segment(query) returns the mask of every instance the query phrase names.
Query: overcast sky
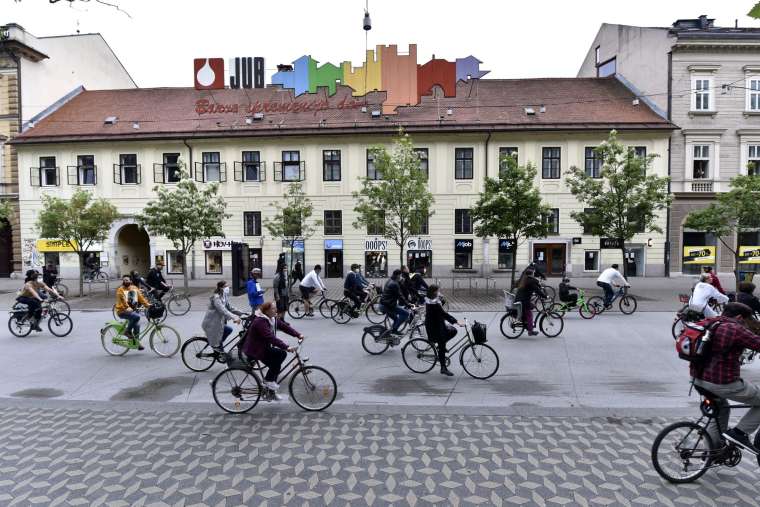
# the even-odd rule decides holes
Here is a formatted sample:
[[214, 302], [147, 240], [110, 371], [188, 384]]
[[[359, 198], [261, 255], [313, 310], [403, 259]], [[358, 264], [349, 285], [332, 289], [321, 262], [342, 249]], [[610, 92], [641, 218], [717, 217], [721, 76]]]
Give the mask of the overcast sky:
[[[305, 53], [321, 62], [351, 60], [357, 66], [364, 56], [365, 38], [362, 23], [365, 0], [212, 0], [111, 0], [129, 13], [131, 18], [110, 7], [94, 3], [60, 1], [52, 5], [46, 0], [0, 0], [0, 24], [16, 22], [36, 36], [99, 32], [103, 35], [139, 86], [192, 86], [192, 59], [198, 57], [264, 56], [267, 69], [272, 69], [279, 63], [288, 63]], [[491, 70], [489, 77], [509, 78], [575, 76], [600, 24], [604, 22], [648, 26], [670, 26], [674, 20], [706, 14], [723, 26], [733, 26], [737, 18], [740, 26], [760, 26], [760, 22], [745, 17], [755, 0], [639, 0], [626, 2], [605, 0], [533, 0], [527, 1], [449, 0], [368, 0], [373, 27], [369, 34], [369, 45], [397, 43], [403, 51], [409, 42], [418, 44], [418, 63], [424, 63], [433, 55], [451, 60], [472, 54], [484, 62], [482, 68]]]

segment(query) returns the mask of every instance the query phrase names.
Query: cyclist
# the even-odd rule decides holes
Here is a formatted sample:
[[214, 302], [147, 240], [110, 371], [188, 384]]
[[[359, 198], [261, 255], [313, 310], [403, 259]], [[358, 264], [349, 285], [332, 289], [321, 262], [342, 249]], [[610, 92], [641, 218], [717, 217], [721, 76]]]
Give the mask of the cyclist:
[[359, 264], [351, 264], [351, 270], [347, 275], [344, 282], [344, 295], [352, 301], [354, 307], [353, 316], [356, 319], [359, 315], [359, 310], [365, 295], [364, 290], [364, 286], [362, 285], [359, 273], [360, 269]]
[[707, 318], [717, 317], [717, 314], [710, 305], [709, 300], [714, 299], [720, 303], [725, 303], [729, 300], [727, 296], [719, 292], [710, 282], [710, 276], [707, 272], [700, 275], [700, 280], [695, 286], [689, 301], [689, 309], [702, 314]]
[[291, 272], [291, 279], [289, 288], [292, 289], [292, 286], [297, 282], [301, 282], [304, 277], [303, 268], [300, 260], [297, 260]]
[[230, 289], [226, 281], [222, 280], [217, 283], [215, 291], [209, 299], [209, 305], [202, 323], [202, 327], [206, 335], [207, 340], [214, 351], [220, 354], [224, 354], [223, 346], [224, 340], [232, 333], [233, 328], [225, 323], [229, 320], [233, 320], [234, 324], [239, 324], [241, 321], [240, 317], [246, 315], [232, 306], [229, 302], [229, 295]]
[[520, 280], [515, 297], [515, 302], [521, 303], [522, 307], [522, 321], [530, 336], [538, 335], [538, 331], [534, 331], [532, 309], [532, 305], [531, 300], [534, 294], [537, 294], [543, 298], [547, 297], [546, 296], [533, 270], [527, 268]]
[[289, 290], [287, 284], [286, 265], [278, 262], [276, 274], [273, 279], [273, 292], [276, 304], [277, 314], [278, 318], [284, 322], [289, 303]]
[[753, 294], [756, 287], [752, 282], [741, 282], [739, 285], [739, 290], [736, 296], [736, 301], [744, 304], [751, 308], [756, 314], [760, 314], [760, 300]]
[[94, 253], [89, 253], [87, 257], [84, 262], [85, 268], [85, 272], [88, 276], [88, 277], [92, 278], [96, 272], [100, 269], [99, 263]]
[[417, 296], [414, 289], [410, 276], [410, 272], [408, 266], [402, 264], [401, 269], [401, 276], [399, 279], [399, 284], [403, 295], [406, 300], [412, 303], [417, 302]]
[[276, 318], [277, 310], [273, 302], [269, 301], [262, 304], [260, 308], [256, 310], [255, 315], [246, 334], [243, 347], [243, 352], [248, 358], [255, 359], [267, 366], [267, 371], [264, 377], [264, 386], [272, 392], [272, 399], [281, 402], [284, 398], [277, 394], [278, 389], [277, 378], [281, 370], [282, 364], [287, 356], [286, 352], [294, 352], [296, 347], [291, 347], [276, 336], [277, 329], [289, 335], [303, 340], [304, 336], [283, 321]]
[[393, 323], [391, 333], [395, 335], [401, 335], [398, 330], [402, 323], [410, 318], [410, 313], [398, 303], [409, 305], [408, 301], [404, 296], [401, 288], [400, 281], [403, 272], [399, 269], [393, 271], [391, 278], [386, 283], [383, 289], [380, 299], [380, 304], [384, 312], [393, 319]]
[[410, 280], [413, 293], [417, 297], [417, 301], [423, 301], [426, 296], [424, 295], [429, 287], [427, 283], [424, 279], [426, 273], [426, 269], [424, 266], [416, 269], [415, 272], [410, 275]]
[[158, 262], [155, 266], [149, 270], [145, 284], [153, 290], [157, 300], [161, 301], [163, 297], [171, 288], [164, 278], [162, 272], [164, 265], [162, 262]]
[[264, 301], [264, 295], [265, 291], [263, 290], [259, 281], [261, 277], [261, 269], [255, 267], [251, 272], [246, 286], [249, 304], [251, 307], [251, 311], [254, 312]]
[[327, 289], [319, 275], [321, 271], [321, 265], [317, 264], [312, 271], [309, 272], [301, 281], [299, 287], [302, 296], [304, 300], [306, 312], [305, 316], [313, 316], [314, 314], [310, 299], [312, 293], [319, 291], [326, 291]]
[[529, 270], [533, 272], [533, 276], [544, 281], [546, 280], [546, 277], [540, 269], [538, 265], [534, 260], [525, 268], [521, 277]]
[[[753, 406], [735, 426], [721, 435], [726, 439], [756, 454], [760, 453], [750, 442], [749, 437], [760, 425], [760, 385], [743, 380], [740, 375], [741, 357], [745, 349], [760, 351], [760, 338], [745, 327], [747, 322], [752, 316], [752, 309], [740, 303], [727, 303], [721, 317], [705, 320], [702, 324], [717, 322], [711, 334], [711, 353], [701, 367], [694, 363], [690, 364], [690, 373], [694, 383], [718, 397], [720, 426], [726, 430], [729, 423], [730, 410], [726, 399]], [[708, 430], [716, 443], [720, 441], [713, 421]]]
[[597, 279], [596, 285], [602, 288], [604, 292], [604, 302], [605, 308], [610, 308], [614, 296], [612, 285], [622, 285], [626, 287], [630, 287], [627, 281], [619, 271], [619, 264], [612, 264], [611, 266], [603, 271], [602, 272]]
[[566, 303], [569, 307], [573, 307], [577, 305], [578, 294], [570, 292], [579, 290], [570, 284], [570, 280], [564, 277], [558, 287], [559, 291], [559, 298], [562, 303]]
[[116, 291], [116, 313], [118, 317], [127, 320], [128, 324], [124, 335], [131, 339], [137, 346], [138, 350], [145, 350], [139, 340], [140, 330], [139, 325], [140, 315], [136, 308], [139, 306], [149, 307], [150, 303], [145, 298], [140, 290], [134, 283], [130, 275], [124, 275], [122, 278], [122, 285]]
[[708, 283], [712, 285], [722, 294], [726, 294], [726, 293], [721, 284], [717, 276], [713, 271], [712, 266], [703, 266], [703, 272], [709, 275], [710, 279]]
[[44, 298], [41, 292], [45, 291], [52, 294], [56, 297], [60, 297], [56, 291], [43, 282], [42, 277], [37, 270], [32, 269], [27, 271], [25, 275], [24, 285], [16, 299], [17, 302], [27, 305], [28, 308], [27, 315], [31, 318], [32, 330], [40, 332], [43, 331], [39, 325], [42, 314], [42, 303]]
[[452, 372], [448, 370], [446, 363], [446, 343], [456, 336], [457, 332], [455, 328], [448, 324], [456, 324], [461, 326], [465, 325], [443, 309], [439, 295], [439, 289], [437, 285], [433, 284], [428, 287], [425, 299], [426, 310], [425, 317], [425, 325], [428, 341], [436, 343], [438, 357], [441, 367], [441, 374], [448, 376], [453, 376]]

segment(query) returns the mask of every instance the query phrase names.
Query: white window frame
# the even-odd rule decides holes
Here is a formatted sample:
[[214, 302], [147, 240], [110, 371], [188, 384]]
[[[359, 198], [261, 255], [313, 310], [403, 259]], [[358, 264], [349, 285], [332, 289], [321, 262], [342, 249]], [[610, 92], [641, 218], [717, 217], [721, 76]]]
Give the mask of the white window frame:
[[[584, 250], [583, 267], [583, 272], [590, 273], [595, 272], [599, 272], [599, 268], [601, 264], [601, 251], [597, 249], [590, 249], [588, 250]], [[597, 264], [596, 269], [592, 270], [587, 270], [585, 261], [586, 257], [586, 252], [596, 252], [596, 256]]]
[[760, 135], [743, 135], [740, 131], [740, 166], [738, 172], [740, 175], [748, 175], [747, 165], [750, 160], [750, 147], [754, 146], [758, 147], [756, 151], [757, 158], [760, 159]]
[[[760, 75], [749, 75], [746, 80], [746, 96], [745, 111], [755, 113], [760, 111]], [[752, 101], [753, 95], [755, 98], [755, 108], [752, 107]], [[752, 89], [753, 83], [756, 88]]]
[[[685, 148], [685, 155], [684, 180], [701, 182], [718, 180], [720, 175], [720, 136], [715, 136], [704, 134], [691, 136], [687, 134]], [[695, 179], [693, 176], [694, 145], [708, 145], [710, 154], [709, 177], [701, 179]]]
[[[708, 143], [696, 143], [691, 145], [692, 164], [690, 164], [691, 168], [691, 177], [695, 180], [713, 180], [712, 153], [713, 153], [712, 146]], [[694, 174], [694, 163], [698, 160], [707, 160], [707, 175], [703, 178], [697, 178]], [[705, 151], [707, 152], [705, 157]]]
[[[713, 77], [700, 74], [696, 74], [691, 76], [691, 104], [690, 108], [692, 112], [715, 112], [715, 95], [713, 87], [714, 82]], [[697, 108], [697, 96], [707, 94], [708, 108], [703, 107]], [[705, 86], [704, 82], [706, 82], [707, 89], [703, 88]], [[698, 86], [703, 87], [698, 89]]]

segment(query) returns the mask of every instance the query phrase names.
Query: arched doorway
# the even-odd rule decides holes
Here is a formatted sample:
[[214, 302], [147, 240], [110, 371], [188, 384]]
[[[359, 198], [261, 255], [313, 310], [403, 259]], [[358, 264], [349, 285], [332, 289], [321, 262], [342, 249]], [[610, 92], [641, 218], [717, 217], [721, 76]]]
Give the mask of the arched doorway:
[[0, 277], [9, 277], [12, 271], [13, 253], [12, 228], [10, 223], [6, 220], [2, 220], [0, 223]]
[[150, 267], [150, 254], [149, 237], [147, 233], [136, 224], [127, 224], [120, 229], [117, 233], [116, 240], [116, 256], [114, 260], [114, 265], [119, 276], [130, 273], [133, 269], [144, 275], [145, 275]]

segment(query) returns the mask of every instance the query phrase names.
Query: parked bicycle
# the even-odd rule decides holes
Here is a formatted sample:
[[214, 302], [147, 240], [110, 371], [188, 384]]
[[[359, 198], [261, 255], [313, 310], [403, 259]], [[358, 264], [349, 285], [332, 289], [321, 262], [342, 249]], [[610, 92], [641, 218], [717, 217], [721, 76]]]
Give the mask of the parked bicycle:
[[[537, 327], [546, 337], [556, 337], [561, 333], [564, 327], [564, 320], [561, 314], [552, 311], [552, 301], [549, 299], [543, 299], [539, 298], [535, 303], [534, 327]], [[505, 306], [506, 312], [502, 317], [500, 321], [500, 329], [502, 334], [509, 339], [517, 339], [523, 334], [525, 327], [523, 320], [522, 304], [514, 301], [514, 295], [505, 290]]]
[[[334, 310], [335, 305], [338, 301], [334, 299], [327, 298], [323, 290], [320, 294], [319, 299], [311, 302], [312, 310], [317, 307], [323, 318], [330, 319]], [[288, 307], [288, 312], [289, 316], [295, 319], [302, 319], [306, 314], [306, 307], [305, 302], [301, 297], [291, 298]]]
[[594, 296], [590, 298], [588, 304], [595, 308], [596, 314], [600, 314], [612, 308], [615, 301], [619, 299], [618, 305], [621, 312], [626, 315], [629, 315], [635, 312], [637, 308], [637, 301], [635, 297], [628, 294], [628, 287], [621, 285], [615, 293], [609, 305], [605, 306], [604, 303], [604, 298], [600, 296]]
[[[128, 324], [126, 320], [108, 322], [100, 331], [102, 346], [109, 355], [116, 356], [124, 356], [129, 350], [138, 349], [139, 344], [145, 337], [149, 337], [149, 346], [156, 354], [162, 357], [171, 357], [179, 351], [181, 343], [180, 335], [175, 329], [154, 319], [148, 318], [148, 324], [141, 331], [136, 341], [124, 335]], [[145, 308], [137, 308], [140, 312], [145, 313]]]
[[56, 277], [54, 284], [50, 287], [56, 290], [60, 296], [64, 297], [64, 298], [68, 296], [69, 290], [67, 286], [63, 283], [61, 277]]
[[[331, 373], [322, 367], [305, 364], [309, 359], [300, 355], [303, 340], [299, 339], [298, 344], [292, 358], [284, 366], [276, 383], [281, 384], [290, 376], [289, 389], [290, 397], [301, 408], [308, 411], [321, 411], [329, 407], [334, 401], [337, 395], [337, 384]], [[258, 361], [253, 361], [237, 361], [216, 376], [211, 384], [214, 401], [223, 410], [229, 413], [245, 413], [254, 408], [262, 397], [267, 401], [274, 399], [274, 392], [263, 387], [259, 371]]]
[[[499, 370], [499, 358], [495, 350], [485, 343], [486, 341], [485, 331], [477, 334], [473, 333], [467, 319], [465, 317], [465, 334], [450, 347], [446, 355], [446, 366], [449, 366], [453, 357], [458, 354], [458, 361], [467, 374], [474, 378], [484, 380], [490, 378]], [[407, 368], [416, 373], [426, 373], [432, 370], [438, 362], [438, 354], [437, 345], [423, 338], [416, 338], [407, 342], [402, 349], [402, 358]]]
[[99, 266], [93, 269], [87, 270], [82, 274], [82, 278], [84, 283], [97, 282], [102, 283], [107, 281], [108, 277], [107, 273], [103, 272]]
[[216, 362], [223, 364], [229, 363], [235, 359], [242, 360], [243, 356], [239, 346], [248, 331], [252, 316], [241, 316], [242, 327], [237, 334], [232, 333], [223, 341], [221, 345], [225, 353], [221, 354], [214, 350], [209, 343], [205, 335], [194, 336], [185, 342], [181, 348], [181, 355], [183, 363], [190, 370], [196, 372], [201, 372], [209, 370]]
[[[49, 331], [55, 336], [60, 337], [65, 337], [73, 330], [73, 322], [69, 315], [58, 310], [55, 302], [48, 299], [42, 302], [41, 307], [41, 317], [38, 326], [47, 318]], [[28, 305], [19, 302], [15, 302], [11, 309], [8, 324], [9, 331], [16, 337], [26, 337], [32, 332], [32, 318], [29, 314], [29, 309]]]
[[596, 307], [589, 304], [585, 297], [585, 293], [582, 289], [578, 289], [578, 297], [576, 303], [560, 302], [554, 303], [551, 307], [551, 311], [558, 314], [563, 317], [569, 311], [577, 308], [581, 317], [585, 319], [592, 319], [596, 314]]
[[362, 338], [362, 346], [366, 352], [372, 355], [379, 355], [385, 352], [388, 348], [398, 346], [405, 338], [409, 341], [419, 338], [426, 339], [427, 335], [424, 324], [424, 317], [423, 313], [419, 307], [412, 307], [410, 311], [410, 318], [398, 328], [402, 335], [393, 335], [391, 332], [392, 327], [390, 321], [386, 321], [386, 325], [377, 324], [364, 328], [364, 332]]

